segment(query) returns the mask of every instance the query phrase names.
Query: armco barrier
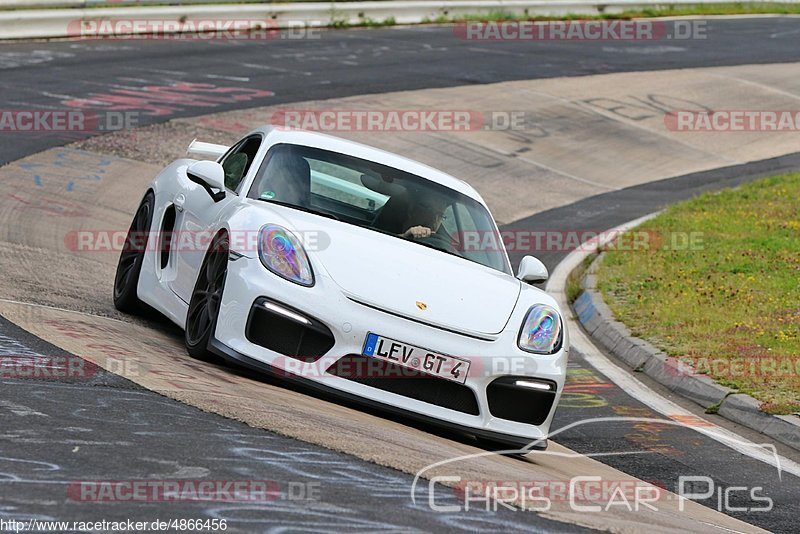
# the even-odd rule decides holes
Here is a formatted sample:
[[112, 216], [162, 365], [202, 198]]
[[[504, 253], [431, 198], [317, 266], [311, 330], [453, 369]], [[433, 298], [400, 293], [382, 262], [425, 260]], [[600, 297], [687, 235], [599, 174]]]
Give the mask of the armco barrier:
[[[269, 19], [279, 28], [291, 25], [326, 26], [332, 24], [359, 24], [368, 20], [380, 22], [392, 18], [397, 24], [414, 24], [444, 16], [451, 17], [462, 15], [500, 12], [516, 15], [540, 15], [559, 16], [567, 14], [595, 15], [601, 13], [613, 14], [633, 9], [686, 5], [725, 3], [730, 0], [672, 0], [668, 2], [648, 0], [620, 0], [608, 2], [584, 2], [572, 0], [449, 0], [440, 2], [427, 0], [402, 1], [265, 3], [241, 3], [242, 0], [218, 0], [213, 4], [155, 6], [143, 5], [150, 1], [169, 2], [169, 0], [147, 0], [130, 7], [92, 7], [101, 5], [120, 6], [131, 2], [110, 0], [5, 0], [3, 7], [20, 7], [16, 9], [0, 11], [0, 39], [54, 38], [71, 36], [68, 29], [75, 27], [76, 21], [97, 21], [118, 19], [144, 19], [166, 21]], [[55, 8], [52, 9], [23, 9], [30, 6]], [[796, 3], [800, 0], [789, 0], [781, 3]], [[240, 4], [232, 10], [232, 3]], [[57, 7], [72, 7], [63, 10]]]

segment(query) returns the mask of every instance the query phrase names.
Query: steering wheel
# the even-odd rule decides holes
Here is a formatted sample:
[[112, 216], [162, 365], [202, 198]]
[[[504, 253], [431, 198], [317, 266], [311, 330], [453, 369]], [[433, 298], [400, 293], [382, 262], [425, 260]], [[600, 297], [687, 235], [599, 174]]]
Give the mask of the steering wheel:
[[455, 254], [459, 254], [451, 239], [446, 235], [439, 233], [431, 233], [430, 236], [417, 239], [415, 240], [433, 247]]

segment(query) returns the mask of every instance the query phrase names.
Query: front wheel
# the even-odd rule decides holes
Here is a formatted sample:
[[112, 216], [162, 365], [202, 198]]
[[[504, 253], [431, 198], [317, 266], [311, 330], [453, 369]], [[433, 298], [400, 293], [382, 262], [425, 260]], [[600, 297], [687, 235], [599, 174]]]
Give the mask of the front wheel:
[[138, 297], [137, 289], [152, 222], [155, 202], [155, 198], [153, 192], [148, 192], [139, 207], [129, 229], [118, 264], [115, 277], [113, 297], [115, 308], [122, 312], [132, 314], [139, 314], [145, 311], [146, 307]]
[[199, 271], [197, 279], [190, 301], [187, 315], [185, 333], [185, 342], [189, 356], [204, 361], [217, 363], [222, 360], [210, 352], [207, 348], [215, 329], [221, 303], [228, 265], [229, 241], [226, 233], [220, 233], [215, 237]]

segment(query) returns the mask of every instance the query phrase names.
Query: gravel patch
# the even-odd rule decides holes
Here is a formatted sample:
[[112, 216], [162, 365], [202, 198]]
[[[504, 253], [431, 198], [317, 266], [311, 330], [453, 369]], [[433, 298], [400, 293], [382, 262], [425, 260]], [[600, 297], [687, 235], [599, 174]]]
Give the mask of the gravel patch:
[[192, 121], [182, 120], [175, 120], [164, 123], [145, 126], [136, 129], [120, 131], [94, 137], [71, 144], [69, 147], [87, 151], [165, 166], [183, 154], [191, 141], [197, 138], [207, 142], [229, 145], [236, 141], [240, 136], [239, 134], [201, 126]]

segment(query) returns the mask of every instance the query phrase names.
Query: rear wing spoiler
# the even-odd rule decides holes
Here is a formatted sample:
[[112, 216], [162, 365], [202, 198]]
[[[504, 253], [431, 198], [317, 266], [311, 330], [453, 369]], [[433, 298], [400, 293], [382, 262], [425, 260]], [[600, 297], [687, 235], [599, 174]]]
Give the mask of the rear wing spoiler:
[[226, 153], [230, 147], [211, 143], [201, 142], [196, 139], [194, 139], [187, 148], [187, 154], [204, 157], [206, 158], [217, 159]]

